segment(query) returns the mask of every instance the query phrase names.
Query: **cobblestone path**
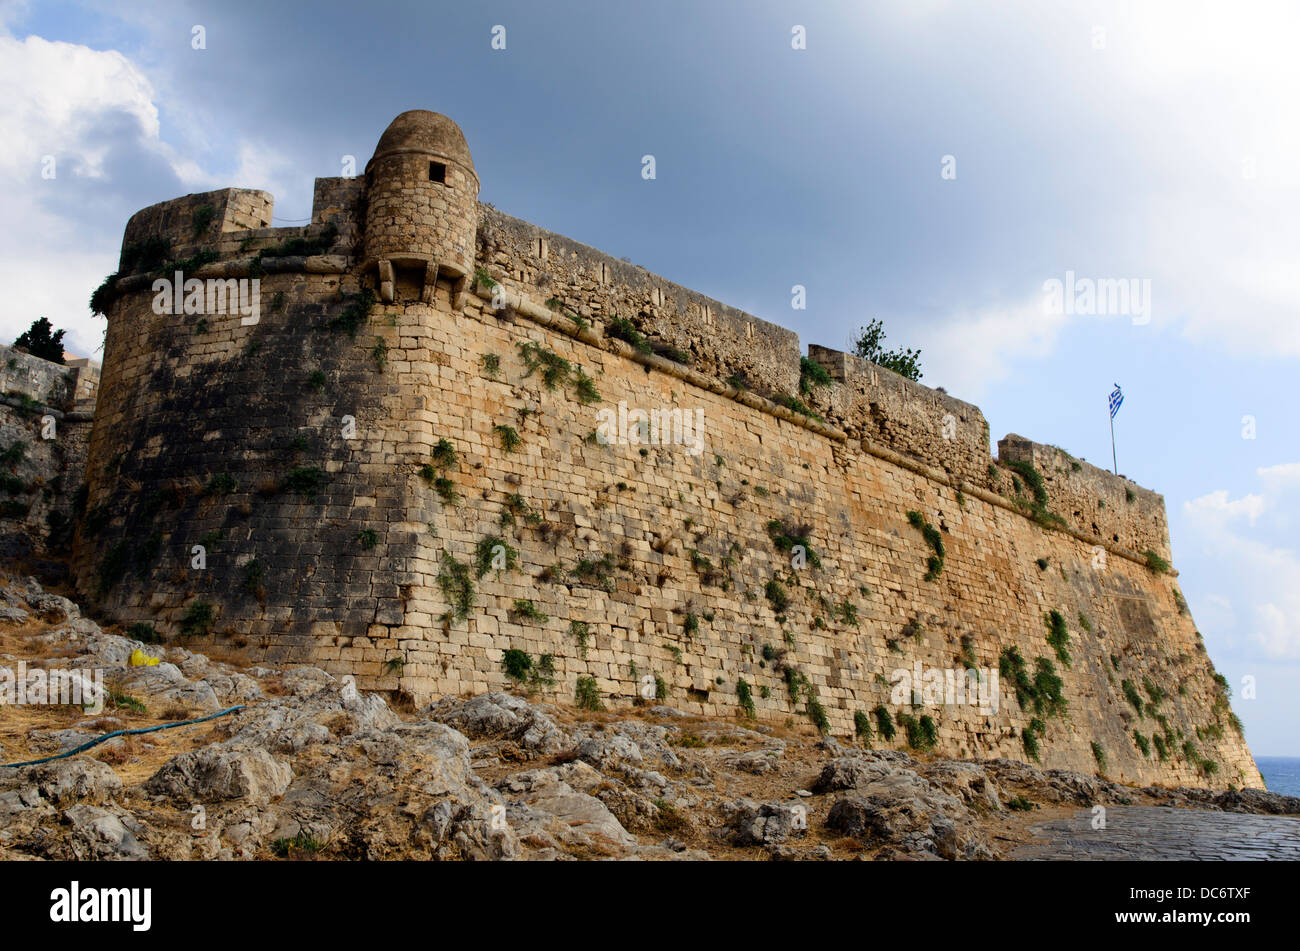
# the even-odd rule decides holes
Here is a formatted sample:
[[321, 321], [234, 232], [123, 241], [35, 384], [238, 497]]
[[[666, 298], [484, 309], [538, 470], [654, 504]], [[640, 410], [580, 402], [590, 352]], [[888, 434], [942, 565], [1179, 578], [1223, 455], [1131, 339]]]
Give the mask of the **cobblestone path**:
[[1036, 840], [1017, 849], [1009, 857], [1022, 860], [1300, 860], [1300, 818], [1207, 811], [1160, 806], [1106, 806], [1104, 828], [1094, 828], [1098, 818], [1091, 809], [1081, 809], [1072, 817], [1052, 820], [1030, 827]]

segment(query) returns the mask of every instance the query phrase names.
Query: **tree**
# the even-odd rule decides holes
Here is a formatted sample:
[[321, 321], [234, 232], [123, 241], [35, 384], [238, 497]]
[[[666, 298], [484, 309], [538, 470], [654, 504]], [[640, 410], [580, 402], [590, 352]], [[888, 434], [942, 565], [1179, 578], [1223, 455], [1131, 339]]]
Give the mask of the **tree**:
[[922, 374], [919, 362], [921, 351], [904, 348], [897, 350], [884, 350], [882, 344], [885, 338], [881, 321], [875, 318], [852, 339], [855, 355], [898, 373], [914, 381], [918, 381]]
[[13, 344], [15, 348], [21, 349], [34, 356], [59, 364], [64, 364], [62, 339], [66, 331], [61, 329], [55, 332], [48, 318], [42, 317], [34, 321], [30, 328], [18, 337]]

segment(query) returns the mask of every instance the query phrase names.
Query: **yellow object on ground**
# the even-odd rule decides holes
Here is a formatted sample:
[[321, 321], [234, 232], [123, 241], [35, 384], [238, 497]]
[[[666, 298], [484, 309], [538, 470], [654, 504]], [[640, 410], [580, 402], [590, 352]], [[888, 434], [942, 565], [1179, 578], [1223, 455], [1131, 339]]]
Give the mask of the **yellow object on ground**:
[[129, 661], [129, 666], [157, 666], [160, 662], [160, 658], [154, 658], [147, 655], [139, 649], [135, 649], [130, 656]]

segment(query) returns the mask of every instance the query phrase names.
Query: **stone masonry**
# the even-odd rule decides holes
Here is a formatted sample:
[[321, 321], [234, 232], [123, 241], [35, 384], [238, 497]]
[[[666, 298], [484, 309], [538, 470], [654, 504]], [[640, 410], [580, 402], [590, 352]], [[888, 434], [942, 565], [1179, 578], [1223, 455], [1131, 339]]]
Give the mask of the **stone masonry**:
[[[834, 382], [801, 386], [800, 344], [795, 334], [477, 202], [478, 180], [460, 129], [436, 113], [409, 112], [393, 121], [362, 178], [318, 180], [312, 224], [270, 229], [271, 196], [238, 188], [186, 197], [138, 212], [126, 228], [122, 271], [106, 284], [107, 339], [87, 471], [89, 497], [74, 549], [78, 587], [112, 617], [190, 639], [227, 641], [271, 662], [306, 661], [357, 679], [358, 687], [427, 698], [514, 686], [503, 664], [507, 649], [528, 654], [530, 690], [570, 702], [581, 679], [608, 706], [657, 700], [696, 713], [811, 720], [844, 739], [868, 722], [875, 745], [926, 744], [927, 729], [944, 755], [1031, 758], [1128, 782], [1263, 785], [1171, 572], [1163, 498], [1051, 447], [1008, 436], [995, 460], [980, 409], [846, 354], [812, 345], [809, 356]], [[927, 669], [1001, 671], [996, 712], [968, 704], [895, 702], [890, 683], [917, 662]], [[186, 280], [259, 281], [260, 317], [160, 309], [156, 284], [181, 266]], [[637, 411], [674, 421], [701, 419], [701, 441], [650, 438]], [[881, 735], [879, 709], [899, 728], [891, 742]]]

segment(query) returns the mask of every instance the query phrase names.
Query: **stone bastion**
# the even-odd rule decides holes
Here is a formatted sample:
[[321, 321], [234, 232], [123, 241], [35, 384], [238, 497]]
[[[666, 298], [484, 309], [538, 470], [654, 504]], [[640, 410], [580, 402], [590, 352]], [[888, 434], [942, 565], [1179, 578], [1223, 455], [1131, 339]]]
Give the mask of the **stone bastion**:
[[[974, 756], [1004, 755], [1141, 782], [1260, 785], [1258, 773], [1175, 581], [1163, 497], [1051, 446], [1008, 435], [992, 456], [989, 429], [978, 407], [839, 351], [801, 344], [794, 333], [484, 204], [466, 138], [448, 117], [414, 110], [392, 121], [361, 177], [316, 179], [311, 224], [273, 229], [269, 193], [231, 187], [142, 209], [127, 224], [119, 267], [92, 299], [109, 321], [73, 565], [79, 588], [109, 617], [169, 639], [222, 643], [266, 663], [309, 662], [418, 704], [440, 695], [514, 687], [584, 706], [663, 703], [689, 712], [811, 724], [843, 738]], [[993, 683], [984, 704], [959, 697], [953, 686]]]

